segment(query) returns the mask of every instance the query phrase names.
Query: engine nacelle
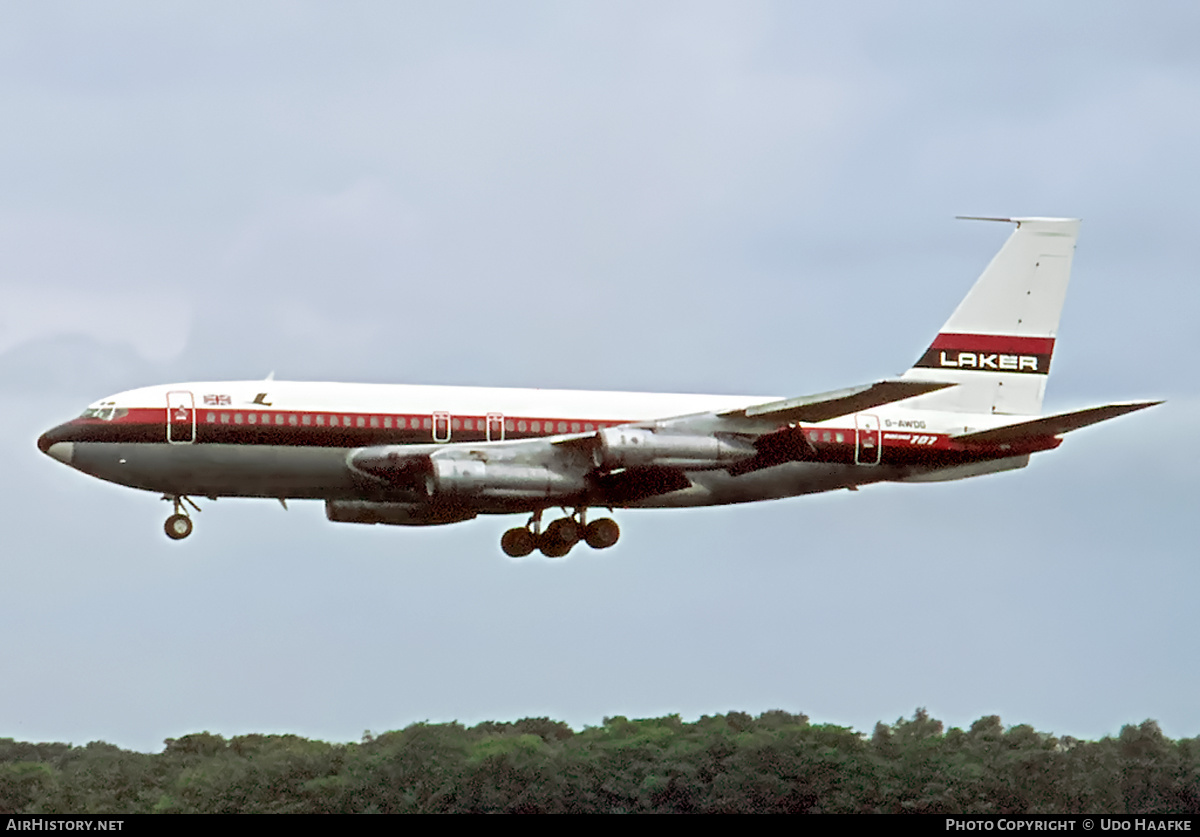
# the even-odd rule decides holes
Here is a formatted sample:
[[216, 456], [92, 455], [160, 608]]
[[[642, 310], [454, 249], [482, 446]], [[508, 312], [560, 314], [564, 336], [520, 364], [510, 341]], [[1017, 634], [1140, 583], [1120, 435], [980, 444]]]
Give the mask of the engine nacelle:
[[441, 458], [436, 456], [431, 458], [431, 471], [426, 480], [430, 497], [435, 499], [444, 497], [493, 499], [502, 501], [525, 500], [547, 500], [572, 497], [586, 491], [587, 484], [583, 474], [562, 473], [543, 466], [504, 462], [489, 462], [471, 458]]
[[327, 518], [334, 522], [340, 522], [413, 526], [440, 525], [464, 521], [477, 517], [475, 512], [456, 509], [442, 509], [432, 508], [428, 505], [388, 502], [327, 500], [325, 505]]
[[757, 450], [751, 443], [735, 438], [712, 436], [691, 436], [657, 433], [649, 429], [619, 426], [600, 429], [597, 434], [596, 466], [609, 469], [655, 465], [696, 470], [721, 468], [756, 455]]

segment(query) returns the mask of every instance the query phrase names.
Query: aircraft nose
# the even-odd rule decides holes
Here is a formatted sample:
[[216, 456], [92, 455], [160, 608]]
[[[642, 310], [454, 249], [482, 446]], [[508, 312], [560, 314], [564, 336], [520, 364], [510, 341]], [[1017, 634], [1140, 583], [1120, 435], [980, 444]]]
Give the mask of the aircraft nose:
[[74, 442], [64, 440], [64, 435], [60, 426], [41, 435], [38, 440], [38, 447], [44, 453], [64, 464], [70, 465], [74, 454]]
[[74, 452], [74, 443], [68, 442], [55, 442], [45, 451], [48, 455], [66, 465], [70, 465], [72, 461]]

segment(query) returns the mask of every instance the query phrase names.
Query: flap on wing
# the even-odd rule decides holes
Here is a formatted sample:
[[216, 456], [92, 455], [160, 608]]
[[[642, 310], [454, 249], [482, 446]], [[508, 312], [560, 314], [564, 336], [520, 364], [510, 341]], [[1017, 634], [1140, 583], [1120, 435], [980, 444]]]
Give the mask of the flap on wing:
[[727, 417], [760, 418], [776, 423], [791, 422], [819, 422], [858, 412], [953, 386], [953, 383], [900, 380], [889, 380], [810, 396], [805, 396], [762, 404], [722, 414]]
[[1118, 403], [1058, 414], [988, 430], [955, 436], [953, 440], [957, 442], [1000, 444], [1014, 443], [1040, 437], [1055, 436], [1093, 424], [1163, 403], [1162, 401]]

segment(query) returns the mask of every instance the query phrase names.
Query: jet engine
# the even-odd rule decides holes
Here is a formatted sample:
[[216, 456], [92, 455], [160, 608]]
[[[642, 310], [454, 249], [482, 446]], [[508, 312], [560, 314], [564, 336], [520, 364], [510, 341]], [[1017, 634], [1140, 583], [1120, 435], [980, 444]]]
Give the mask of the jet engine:
[[503, 458], [505, 451], [447, 450], [413, 456], [390, 448], [369, 448], [358, 451], [349, 459], [353, 468], [382, 480], [394, 490], [407, 495], [404, 499], [418, 504], [459, 503], [469, 500], [484, 508], [528, 507], [530, 503], [567, 501], [585, 493], [588, 488], [586, 474], [589, 468], [583, 456], [546, 445], [541, 461], [518, 450], [516, 455]]
[[598, 430], [595, 463], [597, 467], [608, 470], [652, 465], [693, 470], [713, 469], [727, 467], [735, 462], [754, 457], [758, 450], [748, 441], [724, 434], [699, 436], [658, 433], [649, 429], [624, 426], [617, 426]]
[[583, 473], [563, 473], [544, 466], [511, 462], [493, 462], [472, 458], [435, 457], [431, 461], [431, 469], [426, 482], [430, 498], [450, 497], [461, 498], [471, 497], [503, 501], [565, 499], [583, 493], [588, 487]]

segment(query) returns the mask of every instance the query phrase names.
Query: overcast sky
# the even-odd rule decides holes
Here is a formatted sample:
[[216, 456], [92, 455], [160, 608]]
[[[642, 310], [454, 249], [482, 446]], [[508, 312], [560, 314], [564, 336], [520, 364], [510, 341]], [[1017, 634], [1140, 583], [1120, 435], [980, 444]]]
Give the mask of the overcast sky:
[[[1181, 3], [585, 3], [27, 3], [3, 1], [0, 34], [0, 458], [4, 580], [0, 609], [0, 738], [113, 743], [149, 751], [186, 732], [284, 732], [342, 742], [423, 720], [474, 722], [546, 715], [580, 726], [611, 717], [785, 709], [865, 731], [922, 707], [954, 726], [985, 716], [1092, 739], [1152, 717], [1173, 737], [1200, 735], [1200, 551], [1196, 548], [1200, 223], [1200, 7]], [[1045, 407], [1056, 411], [1126, 399], [1168, 398], [1167, 405], [1081, 431], [1022, 471], [943, 485], [896, 485], [735, 508], [620, 512], [621, 545], [603, 554], [579, 548], [566, 560], [504, 558], [497, 540], [515, 517], [418, 530], [327, 523], [319, 502], [204, 501], [191, 539], [174, 544], [162, 534], [166, 502], [68, 470], [36, 451], [36, 435], [112, 391], [171, 381], [261, 378], [799, 395], [875, 380], [911, 366], [1010, 231], [1005, 225], [955, 221], [954, 215], [1065, 215], [1084, 219]]]

